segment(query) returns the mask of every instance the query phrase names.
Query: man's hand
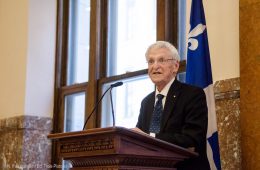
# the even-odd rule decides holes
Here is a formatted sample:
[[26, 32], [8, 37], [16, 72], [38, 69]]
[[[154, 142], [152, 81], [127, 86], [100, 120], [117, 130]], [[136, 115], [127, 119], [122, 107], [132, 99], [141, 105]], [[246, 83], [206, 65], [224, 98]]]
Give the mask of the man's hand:
[[187, 149], [193, 152], [195, 152], [195, 147], [190, 147], [188, 148]]

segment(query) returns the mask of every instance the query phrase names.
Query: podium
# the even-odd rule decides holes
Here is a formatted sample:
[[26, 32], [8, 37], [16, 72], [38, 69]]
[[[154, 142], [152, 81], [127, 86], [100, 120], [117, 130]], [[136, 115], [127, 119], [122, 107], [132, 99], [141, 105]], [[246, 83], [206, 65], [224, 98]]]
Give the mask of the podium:
[[48, 139], [56, 140], [57, 144], [58, 156], [64, 160], [68, 160], [71, 164], [73, 169], [78, 170], [78, 169], [95, 170], [174, 170], [176, 163], [190, 157], [198, 156], [198, 154], [181, 147], [177, 146], [142, 133], [138, 132], [122, 127], [110, 127], [106, 128], [96, 128], [82, 131], [52, 134], [48, 135]]

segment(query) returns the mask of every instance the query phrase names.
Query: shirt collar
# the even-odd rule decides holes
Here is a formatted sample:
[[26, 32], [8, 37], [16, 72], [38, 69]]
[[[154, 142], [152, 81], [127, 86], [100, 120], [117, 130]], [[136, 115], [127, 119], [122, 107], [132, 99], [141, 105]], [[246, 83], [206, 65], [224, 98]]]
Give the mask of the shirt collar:
[[157, 94], [163, 94], [161, 95], [167, 96], [167, 94], [170, 88], [172, 83], [174, 82], [175, 78], [175, 77], [170, 81], [169, 81], [167, 85], [163, 88], [161, 92], [158, 91], [158, 90], [156, 86], [156, 91], [155, 96], [157, 96]]

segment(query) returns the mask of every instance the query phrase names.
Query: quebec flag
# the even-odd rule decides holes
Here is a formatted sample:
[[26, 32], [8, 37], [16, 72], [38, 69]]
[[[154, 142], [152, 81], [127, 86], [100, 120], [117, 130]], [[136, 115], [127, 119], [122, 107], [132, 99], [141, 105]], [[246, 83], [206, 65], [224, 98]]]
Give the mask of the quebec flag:
[[192, 0], [190, 19], [190, 31], [188, 35], [188, 48], [187, 55], [186, 78], [186, 83], [198, 86], [204, 89], [206, 95], [208, 108], [208, 120], [207, 143], [207, 154], [211, 169], [212, 170], [221, 170], [220, 157], [219, 151], [218, 136], [216, 119], [215, 100], [214, 96], [212, 76], [211, 67], [210, 56], [208, 44], [206, 24], [202, 0]]

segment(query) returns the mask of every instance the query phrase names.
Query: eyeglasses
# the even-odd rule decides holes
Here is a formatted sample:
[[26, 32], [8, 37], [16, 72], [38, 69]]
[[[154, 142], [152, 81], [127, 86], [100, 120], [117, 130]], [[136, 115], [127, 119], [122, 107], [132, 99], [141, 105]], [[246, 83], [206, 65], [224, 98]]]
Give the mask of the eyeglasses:
[[157, 62], [157, 64], [164, 65], [170, 61], [171, 61], [176, 59], [167, 59], [161, 58], [157, 60], [149, 59], [147, 62], [149, 66], [150, 64], [150, 66], [156, 63], [154, 62]]

